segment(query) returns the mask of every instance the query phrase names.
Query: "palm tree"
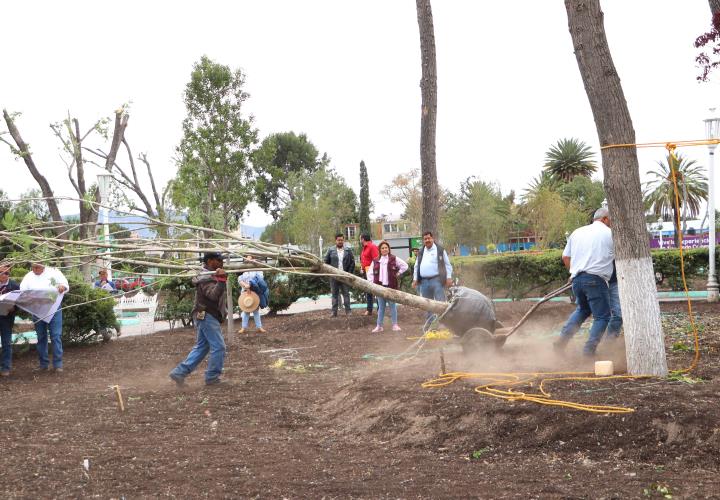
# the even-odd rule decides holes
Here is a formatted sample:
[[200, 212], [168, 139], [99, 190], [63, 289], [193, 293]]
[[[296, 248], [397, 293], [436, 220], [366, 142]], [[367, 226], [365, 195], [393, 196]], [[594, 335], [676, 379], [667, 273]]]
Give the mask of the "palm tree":
[[552, 191], [556, 191], [558, 187], [559, 183], [556, 179], [552, 177], [548, 171], [544, 169], [541, 174], [531, 180], [521, 197], [521, 202], [527, 203], [536, 197], [542, 190], [546, 189]]
[[[678, 217], [681, 212], [688, 218], [695, 218], [700, 212], [701, 204], [708, 199], [708, 186], [707, 177], [703, 174], [702, 169], [694, 160], [689, 160], [681, 155], [674, 156], [668, 155], [665, 161], [658, 162], [659, 170], [646, 172], [654, 178], [645, 183], [643, 196], [646, 209], [651, 211], [656, 217], [660, 216], [666, 219], [672, 217], [675, 227], [675, 245], [679, 248], [679, 230]], [[673, 169], [675, 173], [678, 191], [677, 208], [673, 179]]]
[[598, 170], [595, 162], [592, 158], [594, 154], [588, 145], [576, 138], [561, 139], [555, 145], [551, 146], [546, 154], [544, 167], [546, 172], [557, 181], [564, 182], [569, 182], [576, 176], [581, 175], [589, 177]]

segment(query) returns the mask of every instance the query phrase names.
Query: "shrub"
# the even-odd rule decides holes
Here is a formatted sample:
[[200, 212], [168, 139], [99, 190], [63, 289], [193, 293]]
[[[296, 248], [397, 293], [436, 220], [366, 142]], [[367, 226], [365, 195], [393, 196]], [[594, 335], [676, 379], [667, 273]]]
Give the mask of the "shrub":
[[163, 303], [159, 312], [159, 319], [169, 322], [172, 328], [176, 321], [180, 321], [183, 327], [189, 326], [192, 322], [191, 314], [194, 303], [194, 288], [189, 278], [179, 278], [175, 277], [158, 280], [155, 286], [162, 295], [163, 299]]
[[[656, 281], [659, 287], [668, 287], [673, 290], [683, 290], [679, 250], [675, 249], [663, 249], [652, 251], [654, 269], [656, 274]], [[689, 288], [693, 280], [705, 281], [707, 277], [708, 261], [708, 248], [694, 248], [683, 250], [683, 257], [685, 274]], [[718, 249], [716, 249], [716, 264], [718, 261]]]
[[265, 277], [270, 293], [269, 301], [270, 315], [275, 315], [279, 312], [288, 309], [294, 302], [303, 297], [308, 297], [315, 300], [321, 295], [330, 293], [329, 280], [325, 277], [306, 275], [291, 274], [287, 275], [279, 273], [267, 273]]
[[84, 344], [95, 340], [104, 331], [111, 328], [119, 331], [120, 327], [113, 309], [115, 302], [110, 294], [106, 291], [94, 288], [89, 284], [71, 278], [69, 282], [70, 290], [65, 296], [62, 303], [63, 323], [63, 343], [70, 345]]

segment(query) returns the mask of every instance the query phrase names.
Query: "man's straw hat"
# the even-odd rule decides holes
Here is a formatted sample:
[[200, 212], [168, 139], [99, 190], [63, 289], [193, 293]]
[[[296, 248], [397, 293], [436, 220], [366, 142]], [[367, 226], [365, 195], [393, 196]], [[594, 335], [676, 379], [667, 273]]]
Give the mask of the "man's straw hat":
[[241, 293], [239, 297], [238, 302], [239, 307], [242, 311], [250, 313], [254, 311], [258, 308], [260, 300], [258, 295], [254, 292], [249, 290]]

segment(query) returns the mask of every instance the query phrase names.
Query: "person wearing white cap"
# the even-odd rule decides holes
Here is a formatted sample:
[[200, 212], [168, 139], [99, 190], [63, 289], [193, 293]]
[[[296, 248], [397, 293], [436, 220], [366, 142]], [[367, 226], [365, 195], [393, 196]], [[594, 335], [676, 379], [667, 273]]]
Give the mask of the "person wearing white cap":
[[[40, 318], [33, 316], [37, 338], [36, 348], [39, 359], [39, 370], [44, 371], [49, 369], [48, 335], [53, 347], [53, 369], [60, 374], [63, 370], [62, 323], [63, 319], [62, 308], [58, 309], [50, 318]], [[31, 271], [27, 273], [20, 283], [20, 291], [56, 289], [61, 296], [70, 290], [67, 279], [60, 270], [47, 266], [40, 262], [32, 262]]]

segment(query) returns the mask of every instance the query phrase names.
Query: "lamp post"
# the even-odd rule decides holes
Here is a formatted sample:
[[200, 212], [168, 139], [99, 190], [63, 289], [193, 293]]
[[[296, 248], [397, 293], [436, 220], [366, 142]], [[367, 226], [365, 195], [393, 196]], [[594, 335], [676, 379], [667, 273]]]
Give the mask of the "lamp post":
[[659, 238], [659, 246], [661, 250], [663, 247], [663, 225], [664, 221], [662, 217], [660, 217], [657, 222], [658, 222]]
[[[717, 146], [716, 142], [708, 145], [709, 154], [708, 177], [708, 200], [709, 222], [709, 260], [707, 290], [707, 302], [718, 302], [718, 293], [719, 287], [716, 274], [715, 255], [716, 232], [715, 229], [715, 207], [714, 152]], [[704, 120], [707, 140], [717, 140], [720, 136], [720, 117], [712, 117]], [[715, 108], [710, 108], [710, 112], [715, 116]]]
[[[98, 187], [100, 194], [100, 202], [102, 206], [104, 243], [109, 244], [110, 239], [109, 222], [108, 195], [110, 184], [112, 180], [112, 175], [108, 173], [97, 174]], [[103, 259], [103, 267], [107, 269], [108, 275], [108, 280], [112, 281], [112, 262], [108, 259]], [[110, 249], [106, 247], [105, 252], [108, 252]]]

